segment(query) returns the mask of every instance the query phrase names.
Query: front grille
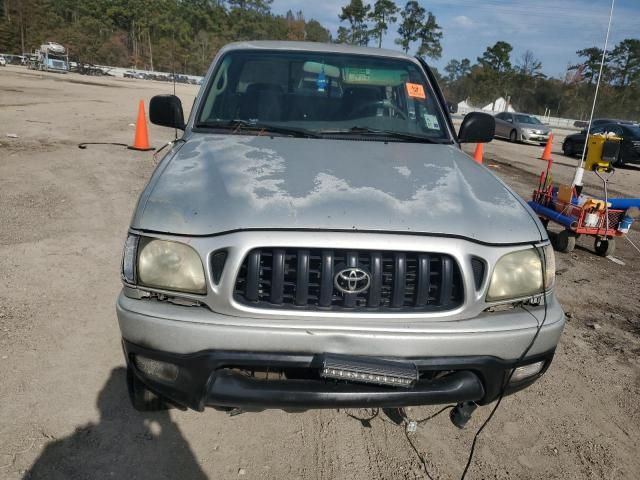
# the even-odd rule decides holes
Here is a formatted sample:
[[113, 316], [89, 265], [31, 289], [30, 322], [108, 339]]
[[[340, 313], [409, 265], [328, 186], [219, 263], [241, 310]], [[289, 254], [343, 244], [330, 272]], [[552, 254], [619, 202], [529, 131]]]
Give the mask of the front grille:
[[[453, 257], [445, 254], [416, 252], [308, 249], [286, 248], [262, 248], [252, 250], [243, 261], [235, 283], [234, 294], [236, 301], [260, 308], [278, 308], [304, 310], [367, 311], [401, 311], [420, 312], [443, 311], [456, 308], [463, 303], [463, 284], [460, 269]], [[368, 272], [370, 279], [369, 288], [359, 293], [345, 293], [336, 288], [334, 281], [336, 273], [343, 269], [352, 267]]]
[[484, 279], [485, 265], [483, 261], [475, 257], [471, 259], [472, 270], [474, 278], [475, 285], [477, 290], [480, 290]]

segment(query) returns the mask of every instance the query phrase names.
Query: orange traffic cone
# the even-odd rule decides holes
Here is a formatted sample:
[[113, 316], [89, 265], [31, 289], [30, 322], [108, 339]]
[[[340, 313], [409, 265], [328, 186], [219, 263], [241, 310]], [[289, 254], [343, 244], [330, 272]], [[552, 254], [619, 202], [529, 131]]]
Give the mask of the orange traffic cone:
[[542, 155], [540, 158], [541, 160], [548, 161], [552, 160], [551, 153], [552, 144], [553, 140], [553, 135], [554, 134], [550, 133], [549, 138], [547, 142]]
[[483, 163], [483, 145], [482, 143], [478, 143], [475, 150], [473, 159], [478, 163], [481, 164]]
[[143, 151], [155, 150], [150, 147], [145, 111], [144, 104], [144, 100], [139, 100], [138, 116], [136, 124], [136, 129], [134, 141], [133, 145], [128, 147], [129, 149]]

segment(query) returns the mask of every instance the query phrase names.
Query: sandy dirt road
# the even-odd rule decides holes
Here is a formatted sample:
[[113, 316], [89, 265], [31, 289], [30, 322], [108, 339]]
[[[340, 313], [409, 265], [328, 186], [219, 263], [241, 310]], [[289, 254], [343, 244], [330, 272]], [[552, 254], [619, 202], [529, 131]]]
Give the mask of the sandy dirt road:
[[[444, 414], [423, 425], [408, 439], [388, 411], [367, 422], [369, 410], [318, 411], [296, 414], [273, 411], [229, 417], [213, 410], [202, 413], [173, 411], [150, 414], [135, 413], [128, 404], [114, 303], [120, 287], [119, 266], [122, 245], [135, 200], [154, 167], [152, 155], [103, 145], [77, 149], [79, 141], [131, 142], [138, 99], [171, 91], [169, 84], [131, 80], [102, 79], [37, 73], [14, 67], [0, 69], [0, 479], [205, 479], [370, 479], [459, 478], [475, 431], [490, 411], [480, 408], [465, 431], [455, 429]], [[549, 374], [531, 388], [506, 400], [480, 439], [469, 478], [514, 479], [636, 479], [640, 470], [640, 392], [639, 253], [623, 241], [615, 255], [624, 265], [593, 255], [589, 241], [582, 240], [573, 254], [558, 254], [558, 295], [571, 316]], [[541, 149], [498, 141], [487, 146], [488, 166], [524, 196], [528, 196], [542, 163], [535, 159]], [[618, 172], [616, 189], [638, 196], [640, 172], [632, 168]], [[188, 110], [196, 91], [196, 87], [178, 85], [177, 92]], [[170, 139], [173, 132], [151, 126], [152, 143], [157, 146]], [[435, 407], [410, 409], [412, 418], [423, 418], [439, 410]], [[568, 174], [570, 168], [561, 164], [557, 176]], [[629, 237], [640, 245], [640, 232]]]

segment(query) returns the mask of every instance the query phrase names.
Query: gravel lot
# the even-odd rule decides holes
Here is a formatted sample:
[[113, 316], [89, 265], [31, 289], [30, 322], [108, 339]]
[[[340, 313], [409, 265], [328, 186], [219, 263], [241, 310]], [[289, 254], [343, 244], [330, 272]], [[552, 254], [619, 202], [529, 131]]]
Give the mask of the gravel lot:
[[[154, 167], [153, 155], [113, 146], [91, 146], [84, 151], [77, 148], [78, 142], [132, 142], [138, 99], [172, 91], [171, 84], [36, 73], [17, 67], [0, 68], [0, 478], [86, 479], [241, 478], [368, 479], [459, 478], [475, 431], [489, 413], [489, 408], [478, 409], [467, 430], [459, 431], [442, 415], [422, 425], [408, 438], [389, 411], [367, 421], [372, 412], [362, 410], [318, 411], [296, 414], [273, 411], [229, 417], [217, 411], [140, 414], [129, 408], [114, 302], [120, 287], [119, 266], [122, 245], [135, 200]], [[573, 254], [558, 254], [558, 294], [570, 318], [549, 374], [530, 389], [506, 399], [480, 439], [469, 478], [514, 479], [636, 479], [640, 470], [640, 349], [639, 254], [627, 241], [620, 241], [615, 256], [624, 265], [593, 255], [591, 242], [582, 238]], [[543, 148], [497, 141], [486, 146], [486, 165], [527, 198], [545, 164], [537, 159]], [[611, 186], [616, 193], [640, 197], [640, 170], [632, 167], [617, 171]], [[560, 156], [560, 134], [554, 146], [556, 179], [570, 181], [575, 160]], [[150, 127], [152, 143], [157, 146], [171, 139], [172, 130]], [[177, 92], [188, 110], [198, 87], [177, 85]], [[425, 418], [439, 409], [435, 407], [410, 409], [412, 418]], [[632, 232], [629, 238], [640, 246], [640, 233]], [[598, 185], [589, 174], [587, 186]]]

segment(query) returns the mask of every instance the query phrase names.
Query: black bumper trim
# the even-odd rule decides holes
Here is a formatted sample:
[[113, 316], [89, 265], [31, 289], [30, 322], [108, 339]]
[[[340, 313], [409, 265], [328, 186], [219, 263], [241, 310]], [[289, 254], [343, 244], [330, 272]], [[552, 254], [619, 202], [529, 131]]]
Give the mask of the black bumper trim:
[[[228, 367], [256, 367], [277, 369], [296, 368], [320, 369], [322, 356], [306, 353], [277, 353], [222, 351], [204, 351], [188, 354], [178, 354], [160, 351], [135, 344], [123, 339], [123, 347], [128, 367], [151, 390], [178, 405], [200, 411], [209, 406], [226, 406], [250, 409], [271, 408], [320, 408], [393, 406], [394, 407], [474, 401], [480, 405], [485, 405], [497, 399], [509, 371], [517, 366], [545, 360], [545, 366], [538, 375], [507, 387], [505, 393], [510, 394], [529, 386], [545, 373], [554, 356], [554, 350], [530, 356], [518, 364], [516, 360], [506, 360], [490, 356], [395, 358], [383, 358], [389, 360], [414, 362], [420, 372], [452, 372], [432, 380], [421, 379], [413, 389], [397, 389], [390, 387], [316, 380], [257, 380], [233, 371]], [[177, 365], [180, 369], [177, 380], [172, 383], [158, 382], [137, 369], [132, 359], [136, 354]]]
[[457, 372], [442, 378], [427, 382], [420, 382], [412, 389], [398, 389], [386, 387], [375, 387], [350, 383], [338, 383], [300, 380], [272, 381], [254, 380], [224, 369], [217, 373], [210, 386], [206, 402], [207, 406], [222, 406], [252, 408], [346, 408], [369, 407], [399, 407], [438, 404], [465, 401], [478, 401], [484, 397], [484, 389], [477, 375], [468, 371]]

